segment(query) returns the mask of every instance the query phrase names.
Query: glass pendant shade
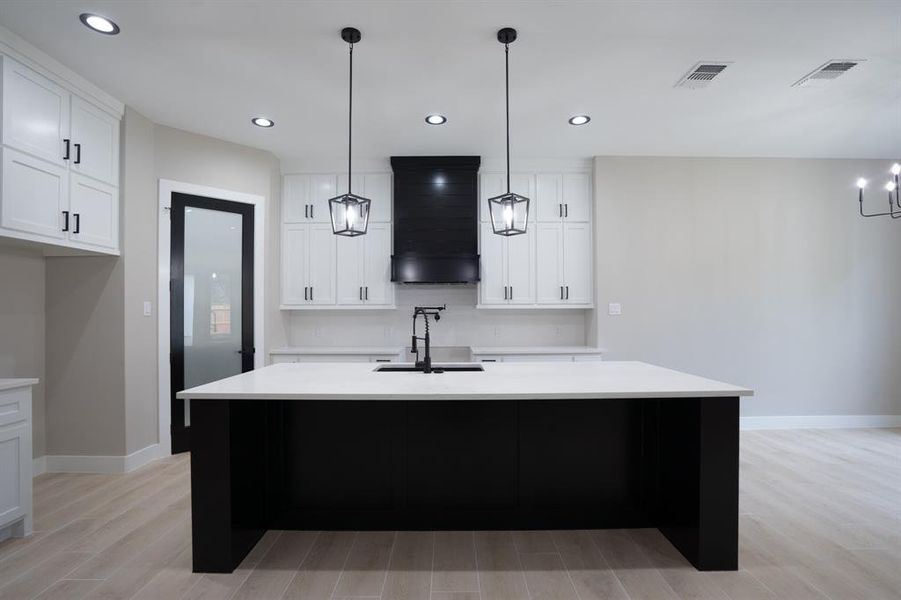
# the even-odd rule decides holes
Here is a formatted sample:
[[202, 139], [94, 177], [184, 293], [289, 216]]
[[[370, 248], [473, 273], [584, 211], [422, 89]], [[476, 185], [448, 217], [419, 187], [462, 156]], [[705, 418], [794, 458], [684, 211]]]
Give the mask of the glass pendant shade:
[[507, 236], [526, 234], [530, 202], [528, 198], [514, 193], [507, 193], [495, 197], [489, 198], [488, 202], [492, 227], [495, 234]]
[[329, 208], [332, 224], [333, 234], [351, 237], [367, 234], [371, 200], [352, 194], [348, 193], [329, 199]]

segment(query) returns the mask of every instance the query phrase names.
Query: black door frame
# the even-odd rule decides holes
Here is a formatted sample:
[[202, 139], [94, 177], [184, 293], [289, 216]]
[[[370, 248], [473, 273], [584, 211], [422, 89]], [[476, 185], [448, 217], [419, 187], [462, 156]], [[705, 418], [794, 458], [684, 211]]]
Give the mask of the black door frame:
[[171, 229], [170, 248], [170, 292], [169, 296], [170, 316], [170, 420], [171, 450], [173, 454], [190, 451], [190, 429], [185, 426], [184, 400], [176, 398], [176, 394], [184, 389], [184, 223], [185, 208], [189, 207], [241, 214], [242, 220], [242, 271], [241, 292], [242, 296], [241, 365], [243, 373], [254, 369], [254, 328], [254, 205], [176, 192], [172, 192], [170, 216]]

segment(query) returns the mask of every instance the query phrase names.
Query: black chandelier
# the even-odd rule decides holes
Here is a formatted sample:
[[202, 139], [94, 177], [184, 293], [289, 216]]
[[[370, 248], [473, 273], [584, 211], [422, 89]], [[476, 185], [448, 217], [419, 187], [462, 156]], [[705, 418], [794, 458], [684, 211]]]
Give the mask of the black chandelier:
[[353, 45], [361, 40], [361, 33], [357, 28], [347, 27], [341, 30], [341, 38], [349, 44], [349, 92], [348, 115], [348, 158], [347, 193], [328, 200], [333, 234], [351, 237], [363, 235], [367, 232], [371, 200], [352, 193], [351, 159], [352, 141], [352, 93], [353, 71]]
[[509, 44], [516, 40], [517, 34], [515, 29], [507, 27], [499, 30], [497, 34], [497, 40], [505, 46], [505, 75], [506, 109], [506, 193], [488, 199], [488, 207], [494, 234], [506, 236], [512, 236], [526, 233], [529, 208], [529, 202], [528, 198], [512, 192], [510, 188], [510, 140], [509, 109]]
[[892, 177], [885, 185], [884, 188], [888, 193], [889, 212], [865, 214], [863, 206], [864, 192], [868, 182], [863, 178], [857, 179], [857, 186], [859, 190], [859, 207], [860, 215], [864, 217], [872, 217], [889, 216], [894, 219], [901, 218], [901, 182], [899, 182], [899, 176], [901, 176], [901, 164], [895, 163], [890, 170]]

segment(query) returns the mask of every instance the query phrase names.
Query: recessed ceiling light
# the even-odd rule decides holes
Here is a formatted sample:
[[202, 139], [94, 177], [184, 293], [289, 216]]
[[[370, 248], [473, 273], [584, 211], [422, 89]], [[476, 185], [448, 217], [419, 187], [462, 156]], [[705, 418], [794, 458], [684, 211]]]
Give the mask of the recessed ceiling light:
[[90, 13], [83, 13], [79, 15], [80, 21], [86, 26], [97, 32], [108, 35], [115, 35], [119, 33], [120, 29], [116, 23], [102, 16]]
[[589, 116], [585, 115], [577, 115], [572, 117], [568, 120], [569, 124], [579, 126], [577, 125], [582, 125], [586, 124], [591, 120]]
[[448, 120], [445, 116], [438, 114], [429, 114], [425, 119], [426, 122], [431, 125], [439, 125], [443, 124]]
[[254, 125], [265, 128], [269, 128], [274, 126], [274, 121], [264, 117], [255, 117], [251, 119], [251, 120]]

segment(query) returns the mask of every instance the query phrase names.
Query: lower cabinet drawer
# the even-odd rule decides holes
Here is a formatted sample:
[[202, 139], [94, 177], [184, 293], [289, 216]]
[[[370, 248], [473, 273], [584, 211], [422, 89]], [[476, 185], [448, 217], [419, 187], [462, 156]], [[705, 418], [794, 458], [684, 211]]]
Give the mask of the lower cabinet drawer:
[[19, 389], [12, 389], [0, 391], [0, 427], [13, 423], [27, 420], [26, 406], [27, 396]]

